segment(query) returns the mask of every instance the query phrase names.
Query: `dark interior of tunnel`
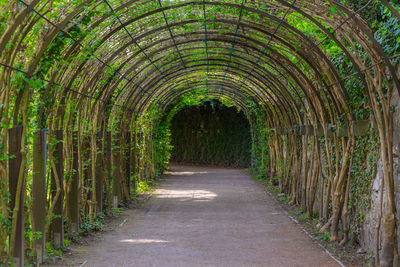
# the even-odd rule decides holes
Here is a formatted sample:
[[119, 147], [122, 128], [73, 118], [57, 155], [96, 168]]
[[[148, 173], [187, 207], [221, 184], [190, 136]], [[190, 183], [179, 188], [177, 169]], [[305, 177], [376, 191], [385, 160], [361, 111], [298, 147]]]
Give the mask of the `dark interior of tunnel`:
[[190, 107], [181, 110], [173, 119], [171, 123], [171, 143], [173, 147], [171, 160], [174, 162], [221, 166], [240, 167], [248, 167], [250, 163], [251, 136], [249, 123], [243, 112], [238, 111], [235, 107], [227, 107], [217, 101], [203, 103], [203, 105]]

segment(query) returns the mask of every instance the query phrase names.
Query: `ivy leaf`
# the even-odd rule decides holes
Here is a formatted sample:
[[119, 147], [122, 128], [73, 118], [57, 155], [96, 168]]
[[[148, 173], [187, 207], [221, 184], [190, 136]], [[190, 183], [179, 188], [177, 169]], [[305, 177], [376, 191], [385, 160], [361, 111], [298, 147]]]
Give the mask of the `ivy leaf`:
[[375, 28], [375, 27], [377, 23], [377, 19], [376, 18], [372, 24], [371, 23], [371, 28]]

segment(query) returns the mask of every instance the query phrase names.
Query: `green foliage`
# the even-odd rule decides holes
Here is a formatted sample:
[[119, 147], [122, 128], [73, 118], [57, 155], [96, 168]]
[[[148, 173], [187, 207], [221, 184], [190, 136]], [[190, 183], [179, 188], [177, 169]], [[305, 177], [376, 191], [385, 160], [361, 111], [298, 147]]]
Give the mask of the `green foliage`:
[[137, 192], [141, 193], [150, 191], [152, 189], [150, 185], [145, 181], [140, 181], [136, 183]]
[[247, 104], [248, 112], [248, 117], [252, 125], [251, 129], [252, 133], [252, 146], [251, 150], [252, 168], [252, 172], [256, 177], [263, 178], [266, 176], [270, 160], [269, 149], [270, 129], [266, 125], [264, 114], [261, 109], [261, 106], [256, 105], [254, 102], [249, 100]]
[[53, 261], [54, 261], [58, 258], [61, 257], [63, 252], [62, 249], [57, 249], [53, 248], [53, 247], [50, 242], [46, 242], [46, 262]]
[[376, 177], [377, 169], [377, 163], [379, 152], [379, 145], [376, 134], [371, 131], [369, 136], [361, 137], [356, 138], [355, 149], [353, 156], [353, 163], [351, 171], [351, 180], [349, 204], [349, 209], [352, 215], [351, 217], [352, 232], [357, 235], [361, 234], [365, 214], [370, 207], [370, 202], [372, 183]]
[[[11, 40], [6, 46], [5, 52], [18, 45], [18, 49], [11, 54], [4, 53], [5, 62], [24, 71], [38, 63], [30, 78], [20, 71], [2, 72], [7, 67], [0, 67], [4, 84], [3, 100], [9, 100], [8, 110], [2, 110], [2, 118], [12, 118], [16, 96], [28, 91], [29, 97], [27, 140], [28, 160], [26, 164], [27, 204], [26, 236], [28, 250], [41, 233], [33, 232], [29, 223], [29, 205], [32, 200], [30, 195], [32, 179], [32, 133], [38, 128], [46, 128], [49, 115], [69, 133], [70, 129], [84, 131], [93, 126], [87, 115], [98, 108], [93, 103], [105, 100], [105, 108], [98, 111], [104, 115], [104, 125], [115, 133], [119, 131], [120, 121], [130, 109], [115, 109], [117, 104], [125, 105], [146, 104], [142, 97], [158, 96], [152, 88], [153, 74], [148, 77], [154, 50], [163, 47], [161, 42], [154, 46], [145, 40], [156, 42], [158, 36], [142, 35], [161, 21], [165, 23], [160, 13], [138, 19], [142, 14], [160, 8], [158, 1], [132, 2], [132, 8], [123, 9], [102, 21], [101, 17], [111, 15], [106, 3], [89, 4], [81, 0], [64, 1], [57, 0], [38, 4], [37, 9], [51, 21], [63, 28], [67, 33], [58, 31], [40, 58], [33, 60], [42, 46], [40, 38], [55, 30], [50, 24], [33, 12], [25, 18], [25, 28], [16, 28]], [[246, 110], [251, 129], [245, 117], [235, 120], [233, 116], [220, 116], [215, 111], [220, 109], [215, 99], [227, 107], [234, 107], [236, 99], [228, 96], [213, 96], [208, 92], [211, 88], [208, 82], [216, 79], [217, 75], [229, 76], [213, 65], [211, 69], [199, 68], [183, 77], [189, 82], [205, 81], [198, 89], [192, 88], [173, 103], [167, 112], [153, 105], [142, 114], [136, 114], [133, 131], [139, 137], [135, 145], [139, 165], [134, 176], [138, 186], [138, 192], [145, 192], [151, 189], [152, 179], [167, 168], [173, 147], [173, 157], [202, 163], [241, 166], [251, 165], [253, 171], [259, 179], [265, 179], [270, 165], [269, 146], [271, 133], [261, 104], [248, 101]], [[286, 27], [286, 23], [298, 30], [312, 42], [316, 43], [332, 62], [343, 80], [348, 97], [346, 101], [350, 108], [338, 116], [353, 113], [356, 120], [369, 119], [372, 114], [368, 96], [359, 76], [347, 76], [356, 72], [351, 61], [338, 45], [315, 24], [293, 9], [283, 9], [261, 1], [246, 1], [246, 6], [267, 12], [278, 18], [286, 17], [282, 24], [245, 9], [235, 8], [229, 5], [206, 4], [204, 17], [201, 5], [191, 4], [165, 11], [174, 34], [189, 37], [188, 32], [199, 33], [200, 29], [218, 32], [218, 38], [225, 39], [235, 26], [219, 21], [238, 17], [240, 12], [245, 23], [249, 22], [250, 27], [240, 27], [241, 34], [267, 45], [255, 64], [273, 76], [288, 80], [284, 85], [298, 105], [304, 96], [292, 77], [284, 77], [277, 63], [281, 60], [285, 70], [290, 70], [292, 66], [279, 57], [269, 54], [274, 50], [286, 58], [315, 84], [317, 90], [325, 90], [324, 104], [336, 110], [332, 99], [329, 93], [336, 94], [333, 89], [315, 80], [315, 72], [310, 66], [324, 67], [313, 61], [313, 54], [306, 51], [310, 44], [292, 37], [294, 32]], [[376, 137], [372, 135], [365, 138], [357, 138], [351, 175], [352, 180], [349, 204], [354, 232], [360, 231], [365, 212], [368, 208], [371, 184], [377, 170], [378, 146]], [[389, 57], [400, 53], [400, 21], [378, 1], [373, 1], [360, 13]], [[192, 46], [191, 42], [180, 44], [185, 61], [191, 69], [193, 62], [205, 59], [210, 51], [214, 60], [226, 59], [222, 55], [227, 45], [232, 51], [230, 57], [238, 55], [234, 46], [221, 41], [204, 41], [206, 45], [190, 53]], [[172, 121], [174, 117], [188, 107], [210, 105], [213, 112], [194, 133], [185, 134], [187, 118], [182, 118], [182, 124]], [[14, 20], [23, 7], [22, 3], [0, 0], [0, 37]], [[339, 38], [352, 54], [357, 54], [369, 66], [372, 60], [360, 45], [345, 38], [329, 27], [318, 15], [315, 19]], [[79, 232], [84, 234], [101, 229], [103, 220], [101, 213], [96, 221], [90, 222], [86, 216]], [[234, 79], [247, 95], [252, 95], [256, 80], [249, 81], [242, 72]], [[75, 101], [83, 95], [64, 91], [62, 86], [51, 84], [44, 80], [52, 80], [53, 71], [57, 75], [53, 81], [93, 97], [87, 102]], [[178, 54], [167, 50], [156, 53], [156, 65], [176, 60]], [[364, 6], [370, 0], [344, 0], [340, 2], [356, 10]], [[269, 88], [258, 88], [257, 96], [264, 98], [263, 93], [268, 91], [271, 105], [279, 95]], [[336, 4], [326, 2], [329, 17], [343, 13]], [[0, 141], [0, 160], [6, 162], [9, 158], [4, 139]], [[0, 213], [0, 222], [3, 232], [10, 233], [10, 220]], [[147, 38], [137, 39], [139, 43], [128, 45], [118, 52], [118, 49], [130, 41], [126, 33]], [[176, 140], [176, 133], [180, 133], [187, 149], [190, 145], [193, 150], [179, 150]], [[9, 202], [9, 194], [4, 183], [0, 187], [0, 196], [5, 203]], [[117, 16], [124, 22], [131, 18], [135, 18], [120, 31], [111, 32], [118, 27]], [[182, 80], [173, 80], [177, 96], [182, 89]], [[76, 171], [69, 168], [65, 173], [65, 181], [70, 181]], [[162, 0], [162, 7], [188, 2]], [[1, 121], [0, 130], [10, 127], [8, 119]], [[60, 23], [75, 11], [72, 20], [66, 24]], [[304, 53], [312, 64], [308, 63], [296, 53]], [[109, 1], [113, 7], [121, 6], [121, 1]], [[255, 78], [261, 73], [255, 68], [250, 71]], [[185, 24], [176, 23], [185, 20], [195, 20], [195, 23]], [[282, 170], [285, 162], [277, 160], [276, 164]], [[400, 4], [392, 0], [391, 4], [399, 11]], [[113, 33], [107, 41], [100, 40], [108, 33]], [[68, 142], [65, 142], [65, 154], [69, 157]], [[85, 161], [82, 170], [86, 170], [91, 161]], [[240, 5], [241, 0], [223, 2]], [[266, 27], [264, 31], [257, 31], [251, 27]], [[163, 73], [169, 67], [176, 68], [172, 64], [161, 68]], [[273, 64], [266, 59], [273, 58], [279, 60]], [[111, 215], [118, 214], [121, 210], [111, 210]], [[281, 38], [269, 38], [272, 32]], [[230, 119], [230, 125], [219, 123]], [[332, 82], [322, 73], [325, 82]], [[148, 86], [145, 90], [135, 83]], [[305, 117], [307, 111], [301, 110], [301, 115]], [[247, 49], [242, 42], [240, 50]], [[124, 73], [124, 79], [115, 73]], [[398, 63], [398, 59], [391, 59], [394, 64]], [[173, 84], [166, 84], [165, 91]], [[0, 109], [7, 105], [0, 102]], [[64, 118], [58, 116], [64, 111]], [[155, 170], [149, 176], [148, 170]], [[155, 99], [161, 103], [165, 99]], [[82, 103], [89, 107], [79, 107]], [[17, 123], [22, 122], [19, 115]], [[292, 47], [285, 45], [286, 40]], [[192, 116], [190, 123], [195, 123]]]
[[7, 20], [10, 13], [10, 11], [7, 7], [7, 4], [9, 4], [9, 1], [1, 0], [0, 3], [0, 10], [1, 8], [2, 12], [0, 12], [0, 36], [2, 35], [7, 28], [8, 25]]
[[38, 63], [35, 79], [31, 79], [27, 82], [36, 92], [33, 108], [38, 115], [31, 116], [42, 122], [38, 125], [40, 129], [44, 129], [46, 126], [46, 122], [48, 114], [45, 112], [39, 113], [41, 108], [48, 108], [54, 101], [49, 94], [45, 94], [45, 86], [42, 81], [49, 78], [49, 71], [58, 64], [63, 63], [63, 54], [62, 52], [68, 44], [71, 44], [72, 38], [76, 40], [84, 37], [86, 33], [82, 29], [83, 26], [87, 26], [90, 22], [94, 14], [92, 11], [91, 13], [84, 15], [79, 24], [73, 24], [68, 29], [67, 34], [60, 32], [50, 44]]
[[72, 242], [68, 239], [64, 238], [64, 247], [68, 247], [71, 243]]
[[108, 210], [107, 209], [105, 214], [108, 216], [112, 217], [116, 218], [114, 217], [118, 217], [120, 216], [123, 209], [121, 208], [112, 208]]
[[172, 144], [174, 148], [172, 152], [172, 160], [179, 162], [207, 164], [216, 165], [246, 167], [250, 165], [250, 148], [251, 140], [249, 123], [246, 118], [242, 113], [238, 113], [234, 107], [229, 108], [224, 106], [218, 101], [207, 102], [200, 106], [186, 108], [179, 112], [171, 122], [172, 132]]
[[[382, 19], [381, 18], [381, 13], [378, 7], [380, 6], [380, 5], [379, 1], [374, 1], [371, 3], [360, 12], [361, 16], [370, 24], [368, 25], [373, 25], [374, 21]], [[345, 0], [346, 4], [355, 11], [360, 9], [364, 7], [369, 1], [370, 0]]]
[[299, 221], [303, 222], [303, 221], [307, 220], [308, 216], [308, 214], [306, 213], [302, 213], [299, 218]]
[[322, 239], [325, 241], [330, 241], [330, 233], [328, 232], [324, 232], [323, 235]]
[[163, 123], [157, 127], [154, 137], [153, 145], [154, 151], [154, 161], [156, 172], [156, 176], [162, 173], [163, 170], [167, 168], [169, 164], [169, 160], [171, 156], [172, 145], [171, 144], [171, 133], [168, 121]]
[[[389, 55], [394, 55], [400, 53], [400, 22], [391, 12], [391, 11], [382, 5], [379, 5], [376, 9], [380, 16], [373, 21], [372, 25], [375, 30], [375, 38], [382, 46], [385, 52]], [[400, 3], [393, 6], [400, 12]], [[393, 62], [398, 62], [398, 57], [397, 59]]]
[[100, 211], [97, 215], [96, 219], [91, 222], [90, 223], [89, 216], [87, 215], [83, 215], [83, 223], [82, 221], [79, 225], [79, 234], [84, 236], [94, 231], [101, 231], [105, 222], [105, 214], [101, 212]]

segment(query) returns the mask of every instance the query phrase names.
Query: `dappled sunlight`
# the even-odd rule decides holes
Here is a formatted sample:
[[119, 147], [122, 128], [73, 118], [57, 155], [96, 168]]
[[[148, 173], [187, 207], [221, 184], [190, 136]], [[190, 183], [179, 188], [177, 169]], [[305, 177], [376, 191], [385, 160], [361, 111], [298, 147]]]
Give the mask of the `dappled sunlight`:
[[[34, 264], [41, 265], [52, 252], [47, 242], [55, 247], [64, 247], [64, 235], [85, 236], [102, 227], [104, 218], [121, 214], [123, 221], [110, 223], [122, 229], [104, 237], [104, 243], [93, 256], [85, 249], [87, 266], [164, 266], [168, 265], [249, 266], [325, 266], [300, 262], [312, 258], [303, 242], [290, 242], [288, 223], [279, 225], [284, 210], [273, 207], [263, 208], [271, 200], [263, 197], [265, 185], [281, 203], [290, 201], [300, 218], [322, 223], [323, 239], [346, 248], [378, 266], [399, 266], [400, 194], [399, 136], [400, 130], [400, 0], [292, 0], [230, 0], [196, 1], [188, 0], [80, 1], [0, 0], [0, 266]], [[279, 256], [274, 245], [260, 246], [278, 238], [282, 239]], [[197, 247], [190, 247], [198, 239], [205, 241]], [[293, 262], [277, 262], [291, 255]], [[286, 248], [290, 245], [297, 254], [292, 256]], [[148, 253], [141, 262], [137, 260], [143, 253]], [[220, 247], [226, 246], [226, 254], [220, 253]], [[259, 261], [252, 260], [264, 251]], [[261, 227], [272, 226], [262, 233]], [[133, 228], [142, 223], [140, 231]], [[245, 245], [233, 247], [244, 240]]]
[[210, 201], [214, 199], [218, 196], [216, 193], [210, 191], [204, 190], [185, 190], [165, 189], [157, 189], [154, 194], [156, 198], [178, 198], [184, 200], [208, 201]]
[[163, 172], [166, 174], [176, 176], [188, 176], [200, 174], [206, 174], [209, 172], [202, 171], [204, 172], [199, 172], [183, 171], [182, 172], [176, 171], [165, 171], [167, 172]]
[[151, 239], [123, 239], [125, 240], [120, 240], [121, 243], [126, 243], [141, 244], [158, 243], [169, 243], [170, 241], [163, 240]]

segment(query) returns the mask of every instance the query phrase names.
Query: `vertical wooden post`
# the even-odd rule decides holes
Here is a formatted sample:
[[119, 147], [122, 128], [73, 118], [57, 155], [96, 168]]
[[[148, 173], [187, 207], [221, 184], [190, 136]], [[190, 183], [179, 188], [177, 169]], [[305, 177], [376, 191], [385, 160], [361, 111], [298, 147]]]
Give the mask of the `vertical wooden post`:
[[112, 149], [112, 160], [113, 180], [113, 208], [117, 208], [119, 203], [121, 199], [120, 197], [121, 193], [120, 180], [121, 179], [120, 172], [121, 157], [120, 154], [120, 140], [119, 135], [118, 133], [114, 135], [114, 141], [113, 143], [114, 145]]
[[[131, 166], [130, 167], [131, 171], [133, 174], [136, 174], [136, 146], [137, 135], [135, 132], [133, 135], [133, 144], [131, 142], [131, 146], [133, 145], [133, 150], [131, 147], [130, 153], [130, 162]], [[131, 183], [134, 190], [136, 190], [136, 181], [137, 177], [135, 176], [136, 178], [134, 178]]]
[[[9, 129], [9, 157], [10, 155], [9, 164], [9, 180], [10, 202], [10, 207], [11, 211], [15, 208], [16, 198], [18, 179], [21, 165], [22, 157], [21, 152], [21, 142], [23, 130], [23, 126], [19, 126], [14, 128]], [[14, 252], [12, 256], [11, 254], [13, 264], [20, 267], [24, 267], [24, 224], [23, 220], [24, 216], [24, 207], [25, 185], [25, 180], [23, 177], [22, 190], [20, 195], [19, 204], [19, 208], [17, 218], [16, 232], [14, 246]], [[12, 216], [12, 213], [9, 215]]]
[[112, 209], [112, 194], [111, 187], [112, 167], [112, 158], [111, 154], [112, 141], [111, 134], [110, 132], [106, 132], [105, 149], [105, 174], [107, 178], [109, 189], [108, 187], [106, 191], [107, 201], [107, 205], [108, 209]]
[[74, 233], [78, 233], [79, 229], [79, 175], [78, 152], [78, 132], [73, 132], [73, 167], [74, 173], [72, 176], [71, 186], [69, 194], [70, 222], [70, 234]]
[[[83, 143], [82, 144], [82, 146], [81, 155], [84, 167], [83, 170], [83, 177], [82, 186], [83, 194], [87, 194], [87, 200], [91, 201], [92, 199], [92, 192], [88, 189], [92, 187], [92, 177], [91, 154], [91, 135], [89, 135], [82, 138]], [[92, 206], [90, 205], [85, 205], [86, 208], [91, 208], [86, 206]], [[89, 212], [89, 210], [86, 210], [86, 212]]]
[[96, 191], [97, 211], [102, 213], [103, 209], [103, 183], [104, 169], [105, 171], [104, 164], [103, 147], [102, 132], [100, 131], [98, 132], [97, 133], [97, 139], [96, 146], [97, 144], [96, 161]]
[[[64, 244], [64, 237], [63, 214], [63, 208], [64, 194], [63, 183], [64, 169], [63, 146], [63, 130], [57, 130], [53, 133], [55, 133], [56, 143], [55, 148], [53, 153], [55, 161], [57, 175], [59, 180], [59, 184], [58, 185], [60, 189], [60, 193], [56, 202], [54, 208], [53, 212], [55, 217], [52, 220], [50, 228], [50, 237], [52, 240], [53, 246], [56, 248], [62, 247]], [[57, 186], [54, 173], [52, 169], [52, 177], [51, 188], [53, 202], [56, 195], [57, 190]]]
[[41, 130], [34, 133], [35, 137], [33, 143], [33, 171], [32, 194], [32, 221], [32, 228], [33, 232], [41, 233], [41, 236], [35, 240], [33, 245], [37, 262], [39, 263], [43, 263], [45, 255], [46, 241], [45, 225], [46, 213], [46, 195], [47, 197], [46, 188], [46, 172], [47, 150], [46, 138], [47, 136], [47, 130]]
[[131, 183], [131, 134], [132, 133], [128, 132], [126, 134], [126, 140], [125, 159], [126, 178], [126, 182], [129, 195], [131, 195], [130, 191]]

